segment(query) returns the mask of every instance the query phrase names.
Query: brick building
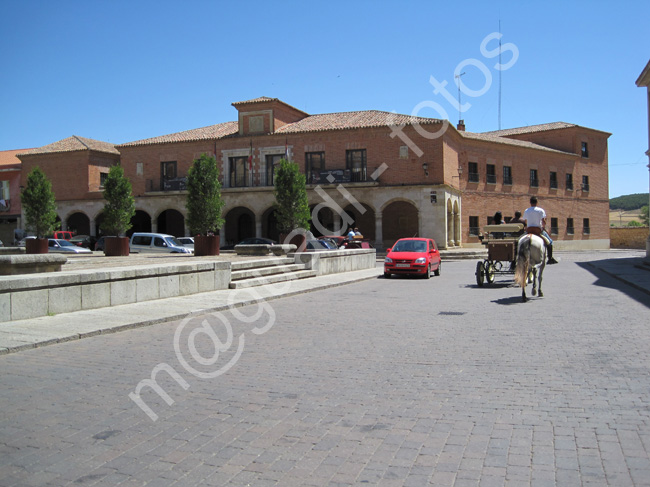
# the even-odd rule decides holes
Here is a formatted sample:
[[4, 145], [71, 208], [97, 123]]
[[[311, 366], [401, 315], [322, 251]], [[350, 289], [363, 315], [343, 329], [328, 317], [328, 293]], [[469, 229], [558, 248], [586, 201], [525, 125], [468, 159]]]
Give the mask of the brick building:
[[339, 232], [354, 224], [380, 248], [385, 248], [401, 237], [417, 235], [434, 237], [442, 247], [479, 245], [478, 232], [496, 211], [501, 210], [506, 218], [513, 217], [515, 209], [524, 210], [531, 194], [536, 194], [547, 212], [560, 248], [605, 248], [609, 247], [607, 133], [563, 122], [485, 133], [473, 133], [456, 129], [446, 121], [371, 110], [309, 115], [275, 98], [264, 97], [232, 104], [237, 112], [237, 121], [116, 145], [74, 137], [19, 156], [25, 167], [37, 164], [52, 178], [63, 227], [96, 232], [103, 207], [100, 191], [101, 177], [118, 158], [132, 183], [137, 210], [132, 231], [154, 231], [186, 235], [185, 178], [192, 161], [203, 153], [216, 156], [222, 177], [225, 224], [221, 232], [223, 245], [251, 236], [278, 237], [273, 206], [273, 173], [275, 165], [285, 155], [299, 164], [307, 178], [314, 234]]
[[0, 240], [5, 245], [12, 245], [14, 241], [14, 230], [21, 226], [21, 202], [20, 197], [21, 161], [17, 158], [17, 154], [25, 150], [18, 150], [0, 151]]

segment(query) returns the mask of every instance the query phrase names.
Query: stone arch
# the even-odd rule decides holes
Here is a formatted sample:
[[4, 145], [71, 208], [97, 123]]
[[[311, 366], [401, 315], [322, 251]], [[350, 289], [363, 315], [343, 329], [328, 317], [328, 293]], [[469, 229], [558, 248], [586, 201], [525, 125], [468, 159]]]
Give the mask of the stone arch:
[[240, 206], [232, 209], [225, 215], [224, 234], [225, 232], [224, 239], [227, 245], [236, 244], [246, 238], [255, 237], [255, 214], [247, 207]]
[[[345, 221], [353, 220], [352, 227], [357, 227], [364, 238], [373, 241], [376, 239], [376, 225], [375, 218], [376, 218], [374, 209], [370, 206], [364, 203], [357, 203], [357, 205], [348, 205], [344, 210], [348, 217]], [[362, 212], [357, 206], [362, 206], [364, 211]]]
[[420, 235], [419, 222], [419, 213], [416, 205], [412, 201], [398, 199], [391, 202], [384, 206], [382, 213], [383, 240], [390, 246], [399, 238], [412, 237], [416, 237]]
[[280, 234], [278, 226], [277, 213], [277, 209], [272, 206], [265, 211], [262, 216], [262, 237], [268, 238], [273, 240], [279, 243]]
[[177, 237], [185, 235], [185, 219], [182, 213], [175, 209], [168, 209], [159, 213], [156, 220], [157, 222], [157, 232], [172, 235]]
[[69, 231], [73, 231], [78, 235], [90, 235], [91, 229], [90, 220], [88, 216], [84, 213], [79, 211], [74, 211], [69, 214], [66, 218], [66, 227]]
[[152, 232], [152, 220], [150, 215], [146, 211], [142, 210], [136, 210], [135, 215], [132, 217], [131, 222], [132, 228], [127, 232], [129, 236], [137, 232]]
[[340, 215], [334, 211], [331, 207], [318, 204], [310, 205], [310, 214], [311, 218], [310, 223], [310, 230], [316, 238], [325, 235], [332, 235], [341, 234], [342, 219]]

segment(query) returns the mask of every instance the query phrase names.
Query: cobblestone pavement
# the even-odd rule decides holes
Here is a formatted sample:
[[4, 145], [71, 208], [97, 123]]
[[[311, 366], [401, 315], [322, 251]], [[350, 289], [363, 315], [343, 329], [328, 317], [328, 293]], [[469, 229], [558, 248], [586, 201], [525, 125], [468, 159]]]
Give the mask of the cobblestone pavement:
[[[545, 296], [523, 303], [508, 276], [498, 276], [494, 285], [477, 288], [474, 278], [475, 261], [444, 262], [441, 276], [426, 280], [403, 278], [377, 279], [235, 309], [229, 312], [50, 346], [0, 357], [0, 485], [102, 485], [193, 485], [316, 486], [377, 485], [397, 486], [650, 485], [650, 343], [649, 296], [587, 265], [593, 254], [565, 254], [560, 265], [547, 267], [543, 284]], [[141, 380], [151, 378], [155, 369], [160, 396], [147, 386], [141, 389], [142, 410], [129, 396]], [[219, 343], [207, 333], [210, 323]]]

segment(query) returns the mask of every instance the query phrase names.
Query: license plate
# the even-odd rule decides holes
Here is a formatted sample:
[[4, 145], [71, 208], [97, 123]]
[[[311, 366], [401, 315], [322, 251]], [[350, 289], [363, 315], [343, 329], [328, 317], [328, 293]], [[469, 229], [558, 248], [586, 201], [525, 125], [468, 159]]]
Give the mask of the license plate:
[[396, 264], [396, 267], [410, 267], [410, 264], [406, 263], [400, 263]]

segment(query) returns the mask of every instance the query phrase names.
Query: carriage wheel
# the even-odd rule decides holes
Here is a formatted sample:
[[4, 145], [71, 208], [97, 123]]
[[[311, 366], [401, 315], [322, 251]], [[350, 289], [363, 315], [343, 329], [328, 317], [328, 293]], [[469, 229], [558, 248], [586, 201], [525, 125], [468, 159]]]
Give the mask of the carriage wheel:
[[490, 284], [494, 283], [496, 271], [496, 267], [494, 263], [491, 262], [487, 264], [486, 269], [486, 281]]
[[478, 286], [482, 288], [484, 280], [485, 274], [485, 269], [484, 264], [481, 260], [477, 263], [476, 270], [476, 281]]

